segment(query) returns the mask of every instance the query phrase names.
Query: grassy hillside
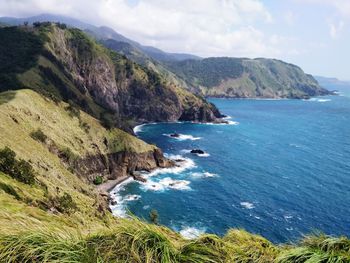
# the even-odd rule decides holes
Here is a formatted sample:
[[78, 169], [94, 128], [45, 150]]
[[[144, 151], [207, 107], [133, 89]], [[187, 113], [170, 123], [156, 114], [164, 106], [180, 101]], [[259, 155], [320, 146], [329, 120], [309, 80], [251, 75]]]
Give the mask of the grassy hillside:
[[[104, 226], [111, 217], [105, 210], [107, 202], [100, 197], [92, 184], [88, 182], [87, 178], [80, 178], [74, 171], [74, 158], [84, 159], [89, 156], [106, 155], [125, 151], [139, 153], [153, 151], [155, 147], [147, 144], [123, 131], [117, 129], [107, 130], [103, 128], [99, 121], [81, 111], [71, 109], [69, 104], [62, 102], [57, 103], [38, 94], [31, 90], [20, 90], [0, 93], [0, 150], [7, 146], [17, 154], [16, 158], [23, 159], [29, 162], [35, 170], [37, 182], [34, 186], [25, 185], [1, 173], [0, 178], [0, 190], [7, 186], [14, 188], [16, 194], [0, 194], [1, 203], [0, 220], [3, 229], [8, 228], [15, 231], [19, 229], [17, 225], [32, 224], [38, 227], [47, 223], [54, 226], [63, 224], [69, 227], [83, 226], [87, 229]], [[71, 194], [78, 207], [76, 212], [68, 217], [64, 214], [47, 213], [51, 209], [50, 198], [61, 197], [65, 193]], [[39, 129], [44, 134], [44, 138], [35, 135]]]
[[299, 67], [278, 60], [261, 58], [255, 59], [222, 57], [220, 58], [209, 58], [201, 60], [187, 60], [179, 62], [167, 62], [166, 64], [169, 69], [185, 80], [188, 85], [193, 90], [205, 96], [222, 97], [235, 97], [252, 98], [256, 97], [271, 98], [306, 98], [310, 96], [323, 95], [329, 94], [328, 91], [320, 87], [316, 80], [310, 75], [305, 74]]

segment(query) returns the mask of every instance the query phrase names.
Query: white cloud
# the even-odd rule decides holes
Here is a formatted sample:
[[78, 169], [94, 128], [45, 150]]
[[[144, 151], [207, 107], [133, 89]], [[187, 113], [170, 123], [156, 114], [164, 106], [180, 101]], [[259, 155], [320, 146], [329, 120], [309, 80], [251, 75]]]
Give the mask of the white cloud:
[[222, 55], [239, 56], [274, 56], [280, 53], [278, 49], [263, 32], [257, 29], [256, 24], [272, 24], [274, 19], [260, 0], [174, 0], [170, 1], [158, 0], [47, 0], [0, 0], [0, 15], [21, 16], [35, 15], [41, 13], [52, 13], [68, 15], [95, 24], [109, 26], [130, 38], [147, 45], [153, 45], [165, 50], [173, 52], [189, 52], [204, 56], [218, 56]]

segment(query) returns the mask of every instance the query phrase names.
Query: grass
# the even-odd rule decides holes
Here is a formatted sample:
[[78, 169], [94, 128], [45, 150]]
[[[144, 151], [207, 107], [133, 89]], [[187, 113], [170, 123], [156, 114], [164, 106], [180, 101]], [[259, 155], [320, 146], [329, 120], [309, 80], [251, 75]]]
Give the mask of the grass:
[[[80, 119], [70, 116], [70, 112], [65, 109], [69, 104], [62, 102], [55, 102], [31, 90], [19, 90], [0, 93], [0, 109], [0, 149], [8, 146], [16, 153], [17, 158], [28, 161], [35, 170], [38, 184], [30, 188], [6, 175], [0, 173], [0, 182], [14, 189], [23, 200], [17, 200], [14, 195], [8, 194], [9, 190], [0, 190], [0, 220], [1, 230], [6, 229], [16, 232], [20, 229], [23, 221], [27, 224], [33, 224], [39, 227], [48, 224], [70, 229], [79, 226], [84, 228], [83, 233], [103, 228], [115, 219], [111, 215], [98, 212], [99, 205], [105, 201], [100, 198], [94, 186], [79, 178], [67, 169], [67, 165], [58, 157], [58, 153], [54, 150], [50, 151], [49, 148], [53, 143], [61, 149], [70, 149], [67, 155], [68, 159], [80, 158], [102, 154], [108, 154], [126, 150], [140, 152], [152, 150], [156, 147], [147, 144], [136, 138], [118, 129], [106, 130], [98, 120], [81, 111]], [[42, 203], [47, 203], [47, 193], [54, 196], [68, 193], [76, 203], [78, 209], [70, 215], [62, 214], [50, 214], [40, 208]], [[37, 135], [33, 137], [33, 132], [40, 130], [46, 136], [43, 144]], [[47, 190], [41, 186], [45, 185]]]
[[286, 246], [278, 246], [274, 245], [262, 237], [251, 234], [243, 230], [231, 230], [222, 238], [215, 235], [207, 234], [188, 241], [172, 230], [164, 227], [146, 223], [136, 218], [120, 219], [118, 223], [97, 233], [84, 234], [78, 229], [71, 231], [46, 227], [36, 231], [26, 231], [14, 234], [0, 233], [0, 262], [78, 262], [95, 263], [99, 262], [162, 263], [227, 263], [231, 262], [246, 263], [269, 263], [273, 262], [282, 263], [296, 262], [315, 263], [341, 263], [349, 262], [349, 244], [350, 240], [344, 237], [336, 238], [323, 235], [314, 235], [306, 237], [298, 244]]

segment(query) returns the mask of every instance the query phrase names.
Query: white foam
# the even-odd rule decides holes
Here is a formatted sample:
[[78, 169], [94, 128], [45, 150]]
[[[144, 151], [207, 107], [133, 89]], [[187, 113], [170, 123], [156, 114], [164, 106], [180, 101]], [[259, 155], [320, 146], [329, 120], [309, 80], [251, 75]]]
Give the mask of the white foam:
[[162, 134], [165, 136], [175, 139], [179, 141], [191, 140], [193, 141], [202, 139], [200, 138], [202, 137], [195, 137], [191, 135], [179, 134], [178, 133], [178, 137], [171, 136], [171, 134]]
[[207, 172], [193, 172], [195, 173], [191, 173], [191, 176], [198, 178], [204, 178], [217, 177], [218, 175], [213, 173]]
[[206, 229], [204, 228], [199, 228], [201, 229], [194, 227], [187, 227], [189, 226], [185, 227], [180, 231], [180, 234], [186, 239], [194, 239], [205, 233]]
[[224, 117], [221, 119], [228, 120], [233, 118], [230, 116], [225, 116], [227, 117]]
[[209, 125], [239, 125], [239, 122], [235, 121], [229, 121], [231, 120], [227, 121], [227, 123], [202, 123], [200, 124]]
[[146, 190], [159, 191], [164, 191], [169, 189], [180, 190], [191, 190], [190, 185], [189, 187], [190, 181], [184, 180], [175, 180], [169, 177], [167, 177], [162, 179], [157, 182], [152, 180], [148, 180], [147, 182], [142, 183], [142, 189], [148, 191]]
[[141, 125], [135, 126], [133, 129], [134, 134], [136, 134], [140, 132], [142, 132], [142, 128], [147, 124], [143, 124]]
[[139, 200], [142, 197], [139, 195], [127, 195], [123, 197], [120, 193], [121, 190], [124, 190], [125, 185], [135, 180], [131, 179], [133, 178], [129, 178], [116, 186], [110, 193], [110, 196], [112, 200], [116, 202], [116, 204], [114, 205], [110, 205], [113, 215], [121, 217], [127, 217], [127, 213], [126, 206], [128, 202]]
[[160, 168], [153, 171], [152, 172], [143, 174], [146, 178], [154, 176], [161, 174], [178, 174], [188, 169], [192, 169], [192, 168], [196, 167], [196, 166], [193, 160], [189, 158], [186, 158], [180, 155], [169, 155], [165, 154], [166, 157], [173, 160], [183, 160], [180, 162], [176, 162], [176, 166], [175, 167], [167, 168]]
[[240, 205], [245, 208], [247, 209], [251, 209], [255, 208], [254, 204], [253, 204], [249, 202], [241, 202]]
[[312, 98], [308, 99], [305, 101], [318, 102], [322, 103], [331, 101], [331, 99], [327, 99], [315, 98]]

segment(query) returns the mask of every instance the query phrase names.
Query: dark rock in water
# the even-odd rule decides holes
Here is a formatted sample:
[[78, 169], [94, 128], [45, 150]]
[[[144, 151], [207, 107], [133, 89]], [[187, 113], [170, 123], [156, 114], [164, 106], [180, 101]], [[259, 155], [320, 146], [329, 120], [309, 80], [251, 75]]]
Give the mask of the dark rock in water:
[[140, 173], [135, 171], [133, 174], [133, 179], [137, 181], [145, 183], [146, 181], [147, 183], [147, 179], [145, 179]]
[[198, 149], [195, 149], [191, 150], [191, 153], [196, 154], [202, 154], [206, 153], [202, 150]]
[[115, 205], [117, 205], [117, 201], [113, 200], [109, 203], [114, 206]]
[[172, 133], [174, 134], [170, 134], [170, 138], [171, 137], [177, 138], [180, 137], [180, 134], [176, 133]]
[[186, 160], [182, 159], [176, 159], [173, 161], [178, 162], [184, 162]]

